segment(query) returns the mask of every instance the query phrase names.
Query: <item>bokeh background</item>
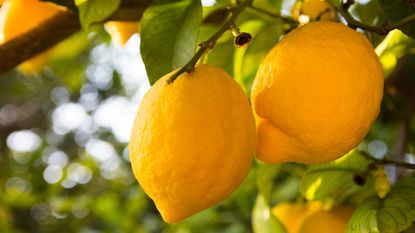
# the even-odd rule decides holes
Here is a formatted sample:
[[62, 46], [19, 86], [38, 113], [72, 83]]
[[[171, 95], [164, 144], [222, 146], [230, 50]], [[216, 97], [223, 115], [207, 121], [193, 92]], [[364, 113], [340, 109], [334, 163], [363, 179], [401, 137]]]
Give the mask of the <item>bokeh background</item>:
[[[139, 186], [131, 172], [128, 149], [129, 137], [136, 111], [143, 96], [150, 87], [140, 55], [140, 37], [137, 33], [122, 47], [116, 46], [101, 25], [90, 31], [77, 33], [58, 45], [47, 65], [38, 72], [23, 74], [17, 69], [0, 76], [0, 232], [9, 233], [38, 232], [82, 233], [123, 232], [148, 233], [152, 232], [179, 233], [201, 232], [214, 233], [239, 233], [252, 232], [271, 218], [268, 204], [256, 195], [261, 192], [270, 193], [271, 206], [279, 202], [297, 200], [302, 198], [299, 194], [299, 181], [306, 169], [305, 165], [291, 164], [271, 166], [255, 163], [249, 175], [237, 192], [219, 205], [202, 212], [176, 225], [164, 224], [153, 203]], [[412, 101], [399, 88], [385, 100], [382, 114], [361, 147], [375, 157], [382, 158], [396, 146], [402, 130], [406, 130], [405, 142], [411, 146], [411, 135], [415, 128], [411, 120], [402, 121]], [[241, 18], [247, 22], [242, 28], [261, 28], [246, 55], [239, 75], [248, 92], [257, 63], [250, 67], [252, 61], [259, 61], [283, 33], [282, 27], [274, 24], [266, 17], [261, 20], [267, 23], [258, 27], [256, 21], [250, 22], [251, 14]], [[383, 66], [392, 75], [400, 57], [406, 57], [410, 62], [415, 60], [407, 48], [414, 44], [402, 34], [395, 36], [397, 46], [387, 45], [384, 49]], [[231, 73], [236, 70], [233, 64], [239, 53], [234, 51], [231, 35], [226, 35], [219, 43], [216, 51], [209, 56], [208, 62], [224, 67]], [[366, 15], [361, 20], [370, 23], [381, 22], [377, 15], [366, 14], [376, 8], [372, 1], [358, 1], [361, 6], [354, 10], [356, 17]], [[217, 26], [207, 23], [202, 26], [200, 40], [209, 35]], [[295, 1], [283, 1], [282, 11], [289, 15], [289, 9]], [[385, 38], [370, 34], [372, 43], [376, 46]], [[405, 159], [412, 163], [414, 158], [410, 151], [405, 151]], [[203, 1], [206, 8], [214, 4], [215, 0]], [[282, 1], [263, 1], [265, 7]], [[395, 166], [389, 166], [388, 171], [394, 171]], [[409, 77], [413, 70], [409, 69]]]

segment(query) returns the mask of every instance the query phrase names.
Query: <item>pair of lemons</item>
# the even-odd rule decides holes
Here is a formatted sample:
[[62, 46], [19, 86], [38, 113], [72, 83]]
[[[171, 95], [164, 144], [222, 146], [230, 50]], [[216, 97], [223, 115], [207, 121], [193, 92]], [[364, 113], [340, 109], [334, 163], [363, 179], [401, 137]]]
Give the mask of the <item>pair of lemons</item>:
[[194, 72], [181, 74], [171, 85], [166, 82], [174, 72], [166, 75], [157, 81], [144, 97], [139, 108], [131, 137], [130, 150], [131, 161], [134, 174], [143, 189], [154, 201], [164, 220], [170, 223], [177, 222], [197, 212], [217, 204], [231, 194], [248, 174], [255, 151], [257, 159], [267, 163], [296, 162], [310, 164], [321, 163], [337, 159], [358, 145], [365, 136], [379, 112], [383, 91], [383, 73], [379, 60], [367, 38], [363, 35], [340, 23], [330, 22], [313, 22], [292, 30], [271, 50], [259, 67], [251, 92], [251, 106], [242, 88], [223, 70], [209, 65], [197, 65]]
[[[130, 143], [131, 159], [134, 173], [146, 193], [154, 200], [164, 219], [168, 222], [176, 222], [223, 200], [237, 188], [249, 171], [255, 150], [258, 160], [270, 163], [288, 162], [319, 163], [333, 160], [345, 154], [362, 140], [378, 113], [383, 89], [383, 77], [379, 62], [368, 40], [361, 34], [339, 23], [317, 22], [297, 28], [290, 33], [269, 52], [259, 69], [252, 90], [251, 98], [253, 111], [243, 91], [238, 84], [221, 69], [205, 65], [198, 65], [194, 72], [182, 74], [172, 85], [166, 82], [172, 73], [168, 74], [159, 80], [144, 97], [138, 112]], [[5, 42], [37, 26], [60, 11], [55, 5], [34, 0], [6, 0], [0, 12], [0, 44]], [[117, 23], [109, 26], [117, 32]], [[31, 14], [30, 20], [20, 16]]]
[[[0, 44], [5, 43], [39, 26], [49, 19], [66, 10], [65, 9], [49, 2], [44, 2], [37, 0], [4, 0], [6, 1], [0, 0], [1, 7], [0, 10]], [[106, 28], [116, 45], [123, 46], [130, 37], [139, 30], [139, 26], [138, 22], [122, 22], [112, 21], [105, 24]], [[18, 67], [20, 71], [25, 74], [30, 74], [39, 72], [47, 63], [51, 54], [51, 50], [48, 50], [25, 62]]]

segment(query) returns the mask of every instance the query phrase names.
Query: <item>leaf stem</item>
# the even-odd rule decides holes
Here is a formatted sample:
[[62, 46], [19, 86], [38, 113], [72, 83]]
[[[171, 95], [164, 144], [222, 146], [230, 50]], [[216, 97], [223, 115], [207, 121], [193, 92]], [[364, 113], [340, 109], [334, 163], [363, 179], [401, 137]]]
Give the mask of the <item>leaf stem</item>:
[[355, 28], [359, 28], [364, 30], [373, 32], [377, 33], [381, 35], [385, 35], [389, 32], [393, 30], [406, 25], [407, 24], [415, 21], [415, 13], [408, 16], [392, 24], [387, 24], [386, 21], [383, 25], [379, 26], [374, 26], [365, 24], [357, 20], [352, 16], [348, 10], [349, 8], [354, 2], [353, 0], [348, 0], [339, 7], [329, 1], [328, 1], [333, 7], [337, 9], [337, 10], [347, 22], [350, 27]]
[[392, 164], [409, 169], [414, 170], [415, 168], [415, 164], [408, 163], [404, 162], [396, 161], [387, 159], [383, 159], [379, 160], [380, 159], [374, 159], [374, 163], [379, 164]]
[[244, 9], [252, 4], [253, 0], [247, 0], [237, 5], [229, 8], [230, 15], [227, 19], [218, 30], [217, 32], [212, 35], [209, 39], [199, 44], [200, 47], [190, 61], [182, 67], [167, 80], [167, 84], [172, 84], [182, 73], [187, 72], [192, 72], [195, 66], [198, 61], [205, 53], [207, 51], [214, 48], [218, 39], [227, 31], [230, 30], [235, 23], [235, 21], [240, 14]]
[[361, 152], [367, 159], [372, 160], [374, 164], [393, 164], [397, 166], [403, 167], [409, 169], [415, 169], [415, 164], [413, 164], [405, 162], [392, 160], [384, 158], [385, 159], [378, 159], [371, 156], [371, 155], [364, 151], [361, 151]]
[[386, 35], [388, 32], [385, 27], [381, 26], [375, 26], [367, 25], [357, 20], [349, 13], [348, 9], [349, 8], [344, 5], [338, 9], [339, 12], [342, 16], [347, 22], [350, 27], [355, 28], [359, 28], [368, 31], [375, 32], [381, 35]]

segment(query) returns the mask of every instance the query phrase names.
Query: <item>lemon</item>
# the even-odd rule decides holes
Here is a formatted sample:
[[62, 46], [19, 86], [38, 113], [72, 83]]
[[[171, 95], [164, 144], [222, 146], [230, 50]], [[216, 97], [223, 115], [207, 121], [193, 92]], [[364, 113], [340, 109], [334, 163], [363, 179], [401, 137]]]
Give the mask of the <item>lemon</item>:
[[311, 164], [327, 162], [337, 159], [358, 145], [365, 136], [379, 112], [383, 91], [383, 73], [379, 60], [370, 43], [365, 36], [340, 23], [328, 22], [313, 22], [300, 27], [287, 34], [268, 54], [259, 68], [252, 88], [251, 97], [257, 122], [257, 158], [267, 163], [294, 162]]
[[301, 21], [301, 16], [303, 16], [307, 17], [309, 21], [336, 21], [337, 19], [337, 13], [334, 7], [328, 3], [324, 0], [304, 0], [304, 2], [297, 2], [294, 7], [292, 11], [292, 14], [293, 18]]
[[105, 28], [111, 36], [112, 40], [113, 40], [114, 44], [120, 47], [123, 47], [132, 35], [139, 32], [139, 23], [137, 22], [126, 22], [114, 21], [110, 21], [106, 23], [105, 24]]
[[255, 145], [255, 125], [248, 99], [242, 89], [226, 72], [221, 69], [206, 65], [200, 65], [195, 68], [194, 72], [181, 74], [172, 84], [167, 84], [167, 80], [171, 77], [174, 72], [166, 75], [157, 81], [145, 95], [139, 108], [134, 124], [129, 147], [133, 172], [144, 191], [152, 198], [165, 221], [170, 223], [174, 223], [220, 202], [229, 196], [239, 185], [247, 175], [252, 162]]
[[0, 44], [4, 43], [39, 26], [45, 21], [50, 18], [56, 15], [60, 10], [56, 5], [48, 2], [43, 2], [36, 0], [5, 0], [1, 7], [0, 14]]
[[[0, 10], [0, 44], [5, 43], [37, 27], [50, 18], [56, 15], [61, 9], [56, 5], [51, 3], [38, 1], [39, 0], [5, 0]], [[20, 71], [25, 74], [30, 74], [38, 72], [45, 66], [51, 53], [47, 51], [38, 55], [31, 59], [23, 63], [19, 67]]]
[[272, 208], [272, 212], [284, 226], [287, 232], [288, 233], [297, 233], [300, 224], [307, 218], [312, 214], [322, 209], [320, 202], [311, 202], [306, 204], [298, 203], [291, 203], [285, 202], [287, 203], [281, 203]]
[[338, 206], [329, 211], [320, 210], [320, 211], [314, 213], [302, 222], [297, 233], [345, 233], [348, 222], [352, 215], [354, 210], [354, 208], [347, 206]]

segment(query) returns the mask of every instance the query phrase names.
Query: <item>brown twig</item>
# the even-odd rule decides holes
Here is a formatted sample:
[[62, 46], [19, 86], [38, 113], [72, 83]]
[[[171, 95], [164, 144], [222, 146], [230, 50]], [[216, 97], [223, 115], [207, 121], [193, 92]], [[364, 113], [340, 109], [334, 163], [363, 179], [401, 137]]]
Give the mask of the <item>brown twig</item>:
[[368, 25], [361, 22], [357, 20], [352, 16], [348, 10], [350, 6], [354, 4], [354, 0], [348, 0], [339, 7], [329, 1], [328, 2], [332, 4], [347, 22], [350, 27], [355, 28], [359, 28], [368, 31], [374, 32], [380, 35], [385, 35], [389, 32], [393, 30], [406, 25], [410, 23], [415, 21], [415, 13], [408, 16], [394, 23], [390, 24], [386, 22], [383, 24], [379, 26]]
[[[13, 68], [23, 62], [52, 47], [70, 36], [81, 29], [78, 16], [75, 12], [69, 10], [65, 11], [62, 11], [46, 21], [41, 25], [28, 32], [21, 35], [10, 41], [0, 45], [0, 75]], [[111, 20], [126, 21], [138, 21], [141, 17], [144, 11], [150, 3], [150, 0], [140, 1], [125, 0], [119, 9], [107, 19], [105, 21]]]
[[170, 77], [167, 81], [168, 84], [172, 84], [182, 73], [187, 72], [192, 72], [195, 66], [199, 60], [208, 50], [213, 49], [217, 41], [226, 31], [231, 30], [232, 26], [234, 26], [235, 21], [242, 11], [247, 7], [252, 4], [252, 0], [246, 0], [239, 4], [234, 7], [229, 9], [230, 15], [226, 21], [222, 25], [209, 39], [199, 44], [200, 48], [197, 51], [195, 55], [191, 58], [189, 62], [182, 67]]
[[389, 159], [383, 158], [385, 159], [378, 159], [371, 156], [371, 155], [364, 151], [360, 151], [362, 155], [364, 155], [367, 159], [371, 160], [374, 164], [384, 164], [382, 165], [389, 164], [393, 164], [397, 166], [402, 167], [409, 169], [415, 169], [415, 164], [399, 161], [397, 161]]
[[28, 32], [21, 35], [10, 41], [0, 45], [0, 74], [18, 65], [22, 62], [33, 57], [58, 43], [80, 29], [80, 25], [76, 14], [74, 14], [68, 11], [60, 12], [40, 26]]

